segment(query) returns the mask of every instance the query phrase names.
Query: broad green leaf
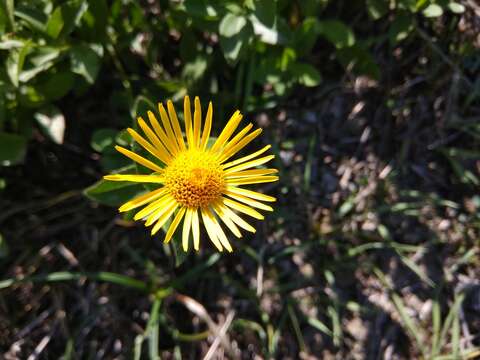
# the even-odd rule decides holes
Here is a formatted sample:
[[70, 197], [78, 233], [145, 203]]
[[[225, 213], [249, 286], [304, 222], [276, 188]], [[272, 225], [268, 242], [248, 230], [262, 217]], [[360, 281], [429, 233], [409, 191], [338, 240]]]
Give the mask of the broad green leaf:
[[219, 32], [221, 36], [226, 37], [232, 37], [238, 35], [244, 28], [247, 24], [247, 20], [244, 16], [240, 16], [232, 14], [227, 14], [220, 23], [219, 28]]
[[294, 63], [291, 67], [292, 72], [297, 78], [300, 84], [310, 87], [316, 86], [320, 83], [322, 79], [321, 75], [317, 69], [310, 64], [298, 63]]
[[185, 64], [182, 72], [182, 76], [187, 84], [191, 84], [201, 79], [205, 73], [208, 66], [207, 59], [204, 55], [199, 55], [192, 61]]
[[17, 17], [22, 20], [23, 23], [32, 30], [36, 32], [44, 33], [46, 28], [47, 17], [45, 14], [34, 7], [22, 5], [15, 9], [14, 14]]
[[354, 73], [357, 74], [367, 75], [376, 80], [379, 80], [380, 76], [380, 68], [373, 57], [368, 50], [364, 47], [357, 43], [351, 47], [337, 50], [337, 55], [340, 61], [345, 68], [351, 68]]
[[11, 50], [8, 57], [6, 61], [7, 72], [12, 83], [17, 88], [19, 84], [19, 76], [23, 68], [26, 56], [30, 50], [30, 46], [27, 42], [23, 48]]
[[[140, 184], [129, 182], [124, 182], [108, 181], [103, 179], [84, 190], [84, 194], [89, 198], [99, 203], [111, 206], [118, 206], [145, 192], [145, 187]], [[135, 173], [133, 164], [121, 170], [120, 173]]]
[[55, 8], [46, 25], [46, 31], [48, 35], [54, 39], [56, 39], [60, 36], [65, 36], [71, 33], [76, 25], [79, 23], [83, 15], [88, 10], [88, 2], [85, 0], [73, 0], [62, 4]]
[[456, 14], [461, 14], [465, 12], [465, 6], [459, 3], [455, 2], [450, 2], [447, 6], [450, 11]]
[[388, 33], [390, 44], [394, 45], [403, 40], [407, 38], [410, 33], [413, 29], [413, 21], [411, 15], [405, 14], [398, 14], [393, 21], [390, 26]]
[[63, 143], [65, 128], [65, 118], [61, 111], [57, 107], [50, 105], [36, 112], [34, 115], [35, 120], [37, 121], [45, 134], [53, 141], [58, 144], [62, 144]]
[[87, 82], [91, 84], [95, 81], [97, 75], [100, 68], [101, 60], [97, 53], [89, 46], [84, 44], [80, 44], [82, 45], [73, 46], [70, 52], [71, 66], [71, 70], [75, 73], [80, 75], [84, 77]]
[[254, 0], [254, 13], [256, 18], [267, 27], [273, 27], [275, 23], [277, 11], [277, 1], [271, 0]]
[[353, 31], [346, 25], [342, 22], [337, 20], [326, 20], [319, 23], [319, 30], [322, 35], [334, 45], [338, 49], [354, 45], [355, 41], [355, 37]]
[[308, 54], [313, 47], [318, 37], [320, 27], [318, 19], [314, 17], [309, 17], [304, 20], [295, 32], [293, 38], [293, 46], [298, 54]]
[[101, 42], [103, 43], [106, 37], [106, 31], [108, 20], [109, 12], [109, 8], [105, 0], [88, 0], [88, 9], [83, 16], [81, 25], [79, 26], [79, 30], [84, 34], [83, 39], [88, 39], [93, 42]]
[[47, 101], [58, 100], [67, 94], [72, 88], [74, 84], [74, 79], [75, 75], [70, 72], [60, 72], [49, 75], [46, 80], [33, 86], [29, 85], [20, 86], [19, 99], [24, 106], [31, 107], [37, 107], [42, 105]]
[[240, 15], [236, 15], [229, 13], [222, 20], [219, 25], [220, 42], [225, 58], [231, 63], [236, 63], [241, 55], [243, 49], [248, 42], [252, 33], [251, 25], [245, 17]]
[[20, 73], [19, 78], [19, 82], [28, 82], [38, 74], [52, 67], [54, 64], [60, 57], [61, 52], [60, 49], [52, 47], [41, 47], [35, 48], [29, 54], [27, 59], [30, 66], [25, 66], [25, 69]]
[[384, 16], [388, 12], [389, 8], [389, 2], [384, 0], [367, 0], [366, 2], [368, 14], [372, 19], [377, 20]]
[[15, 29], [14, 10], [14, 0], [4, 0], [0, 2], [0, 35], [8, 29], [12, 31]]
[[67, 94], [72, 88], [74, 84], [74, 76], [72, 73], [64, 71], [66, 72], [59, 72], [51, 75], [45, 82], [40, 84], [36, 87], [38, 91], [42, 93], [45, 98], [49, 100], [56, 100], [61, 98]]
[[118, 134], [117, 130], [109, 128], [104, 128], [102, 129], [98, 129], [93, 133], [91, 141], [91, 147], [96, 151], [102, 153], [105, 149], [110, 148], [114, 146], [116, 142], [116, 138]]
[[430, 4], [430, 5], [426, 7], [423, 11], [423, 15], [426, 17], [431, 18], [439, 17], [443, 15], [443, 8], [436, 4]]
[[22, 162], [26, 151], [27, 140], [25, 137], [15, 134], [0, 132], [0, 165], [7, 166], [16, 164]]
[[[20, 48], [24, 46], [24, 42], [19, 40], [14, 39], [10, 39], [6, 38], [8, 39], [2, 39], [0, 42], [0, 50], [8, 50]], [[1, 18], [1, 13], [0, 16]]]
[[257, 35], [262, 42], [273, 45], [280, 43], [280, 35], [275, 26], [267, 26], [262, 22], [254, 15], [249, 17], [249, 18], [253, 27], [253, 31], [255, 35]]
[[219, 5], [206, 0], [184, 0], [184, 4], [186, 12], [191, 16], [198, 17], [207, 20], [214, 20], [219, 15], [220, 9]]
[[397, 8], [407, 10], [411, 12], [415, 12], [422, 6], [421, 3], [424, 0], [398, 0], [397, 5], [396, 3]]

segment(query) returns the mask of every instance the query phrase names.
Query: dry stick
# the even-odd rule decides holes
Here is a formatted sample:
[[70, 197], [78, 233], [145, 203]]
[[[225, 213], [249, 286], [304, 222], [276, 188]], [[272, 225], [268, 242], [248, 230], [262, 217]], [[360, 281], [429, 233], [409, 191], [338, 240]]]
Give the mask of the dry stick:
[[230, 344], [230, 341], [227, 335], [219, 336], [219, 328], [209, 315], [207, 311], [204, 306], [192, 298], [182, 294], [175, 294], [173, 297], [178, 301], [182, 303], [185, 307], [204, 321], [207, 325], [212, 333], [219, 338], [224, 348], [229, 354], [233, 358], [237, 358], [237, 357]]
[[235, 313], [236, 312], [233, 311], [229, 312], [226, 319], [224, 323], [218, 332], [216, 337], [214, 341], [208, 351], [203, 360], [210, 360], [215, 353], [220, 343], [225, 336], [227, 331], [231, 324], [233, 320]]

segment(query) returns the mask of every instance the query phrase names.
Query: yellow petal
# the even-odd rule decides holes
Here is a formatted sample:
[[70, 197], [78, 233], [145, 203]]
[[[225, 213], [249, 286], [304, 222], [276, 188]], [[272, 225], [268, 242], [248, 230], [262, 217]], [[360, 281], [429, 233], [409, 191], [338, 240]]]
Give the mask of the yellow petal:
[[176, 140], [176, 137], [174, 133], [171, 125], [170, 120], [164, 107], [162, 103], [159, 103], [158, 106], [159, 111], [162, 122], [165, 130], [166, 130], [166, 134], [169, 140], [171, 140], [171, 144], [174, 146], [176, 151], [178, 152], [179, 148], [179, 146]]
[[205, 150], [206, 147], [208, 142], [211, 130], [213, 114], [213, 109], [212, 102], [209, 102], [209, 104], [205, 121], [204, 129], [203, 130], [202, 137], [200, 145], [201, 150]]
[[254, 233], [256, 232], [256, 229], [227, 207], [224, 205], [219, 205], [218, 207], [222, 210], [223, 214], [228, 217], [239, 226], [245, 230]]
[[192, 218], [192, 224], [193, 240], [194, 248], [197, 252], [199, 249], [200, 235], [199, 220], [198, 213], [197, 209], [193, 209]]
[[209, 217], [213, 224], [213, 228], [215, 232], [223, 247], [227, 249], [228, 252], [232, 252], [233, 250], [223, 230], [213, 214], [208, 209], [208, 213]]
[[162, 172], [163, 170], [161, 167], [148, 160], [137, 154], [120, 146], [116, 145], [115, 149], [131, 159], [136, 162], [154, 171], [158, 172]]
[[263, 183], [274, 182], [279, 180], [278, 176], [260, 176], [256, 177], [252, 177], [240, 178], [228, 179], [227, 181], [228, 185], [241, 185], [254, 184]]
[[250, 131], [254, 124], [250, 123], [245, 127], [227, 143], [223, 151], [223, 153], [227, 152], [241, 140], [245, 137], [246, 134]]
[[273, 208], [267, 205], [255, 200], [249, 198], [245, 196], [231, 193], [227, 191], [226, 194], [227, 195], [234, 199], [244, 203], [250, 206], [267, 211], [273, 211]]
[[155, 133], [145, 121], [142, 117], [137, 117], [137, 121], [140, 127], [148, 138], [151, 144], [156, 147], [158, 148], [162, 148], [164, 147], [158, 136]]
[[229, 216], [225, 214], [222, 210], [218, 205], [214, 205], [213, 207], [215, 212], [219, 215], [218, 216], [223, 222], [232, 232], [236, 237], [240, 238], [243, 236], [242, 235], [238, 228]]
[[267, 175], [278, 173], [278, 170], [273, 168], [269, 168], [265, 169], [257, 169], [247, 170], [231, 173], [225, 177], [229, 179], [234, 178], [253, 177]]
[[276, 198], [257, 192], [233, 186], [227, 186], [227, 191], [237, 194], [245, 196], [258, 200], [263, 201], [272, 202], [276, 201]]
[[147, 113], [149, 120], [155, 131], [155, 132], [161, 141], [164, 147], [173, 155], [174, 155], [178, 152], [176, 147], [175, 147], [173, 139], [169, 138], [163, 129], [160, 125], [153, 112], [149, 111], [147, 111]]
[[184, 117], [186, 133], [187, 141], [189, 149], [190, 148], [194, 148], [194, 142], [192, 124], [192, 122], [190, 100], [188, 96], [185, 96], [184, 101]]
[[159, 218], [157, 222], [154, 226], [151, 231], [151, 235], [155, 235], [164, 225], [167, 221], [173, 214], [180, 204], [176, 203], [173, 206]]
[[258, 166], [270, 161], [271, 160], [276, 156], [274, 155], [269, 155], [264, 157], [246, 162], [236, 166], [230, 168], [226, 170], [225, 169], [225, 174], [229, 174], [242, 170]]
[[113, 181], [126, 181], [130, 182], [151, 183], [159, 183], [163, 184], [164, 180], [161, 176], [155, 175], [140, 175], [118, 174], [114, 174], [112, 175], [108, 175], [104, 176], [105, 181], [106, 180]]
[[166, 243], [168, 243], [171, 239], [174, 233], [183, 217], [185, 213], [186, 209], [186, 207], [182, 207], [178, 212], [175, 217], [170, 226], [166, 234], [164, 241]]
[[171, 161], [172, 157], [171, 156], [166, 150], [166, 149], [161, 150], [157, 148], [156, 148], [134, 130], [130, 128], [127, 129], [127, 130], [137, 143], [138, 143], [149, 152], [153, 155], [159, 159], [164, 163], [167, 164]]
[[204, 209], [206, 208], [201, 208], [201, 213], [203, 221], [204, 224], [207, 231], [207, 233], [210, 239], [215, 246], [220, 252], [224, 250], [221, 244], [218, 240], [217, 236], [212, 223], [208, 215], [208, 210]]
[[200, 139], [201, 119], [202, 114], [201, 111], [201, 106], [199, 98], [196, 96], [194, 100], [194, 127], [193, 131], [194, 141], [195, 147], [198, 147], [200, 143]]
[[211, 151], [216, 151], [220, 149], [230, 137], [231, 135], [235, 130], [238, 126], [242, 118], [242, 116], [238, 110], [231, 116], [231, 117], [229, 121], [227, 123], [225, 127], [215, 142], [211, 149]]
[[125, 212], [143, 205], [152, 201], [158, 198], [164, 194], [167, 188], [163, 187], [162, 188], [149, 192], [143, 195], [139, 196], [128, 202], [122, 205], [119, 209], [120, 212]]
[[149, 215], [146, 220], [145, 225], [147, 227], [151, 225], [164, 215], [164, 214], [169, 212], [171, 209], [176, 207], [177, 206], [177, 202], [176, 201], [172, 199], [172, 200], [168, 202], [163, 206], [159, 208], [158, 208]]
[[174, 131], [179, 145], [181, 150], [185, 150], [186, 149], [181, 129], [175, 109], [171, 100], [168, 100], [167, 103], [168, 113], [173, 126]]
[[248, 206], [242, 204], [236, 201], [222, 197], [222, 198], [224, 205], [225, 205], [255, 218], [262, 220], [264, 219], [264, 216], [255, 210]]
[[147, 216], [160, 207], [162, 207], [174, 200], [169, 194], [166, 194], [166, 195], [155, 201], [151, 203], [141, 210], [135, 214], [134, 219], [134, 220], [138, 220], [143, 218]]
[[223, 151], [223, 155], [221, 159], [222, 162], [234, 155], [247, 145], [254, 139], [262, 132], [262, 129], [258, 129], [253, 132], [244, 138], [239, 142], [231, 148]]
[[189, 243], [189, 236], [191, 227], [192, 219], [192, 210], [191, 208], [187, 208], [184, 220], [183, 226], [182, 239], [182, 243], [183, 249], [186, 253], [188, 251]]
[[236, 165], [240, 164], [256, 157], [260, 155], [266, 151], [271, 148], [271, 145], [268, 145], [263, 148], [251, 154], [238, 159], [230, 162], [223, 165], [223, 168], [226, 169]]

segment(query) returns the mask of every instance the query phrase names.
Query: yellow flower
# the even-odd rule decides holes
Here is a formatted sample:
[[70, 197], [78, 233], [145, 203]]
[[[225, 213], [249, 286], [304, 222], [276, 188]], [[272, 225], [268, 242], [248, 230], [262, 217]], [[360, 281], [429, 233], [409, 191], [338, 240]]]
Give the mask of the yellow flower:
[[232, 116], [216, 140], [209, 147], [209, 139], [212, 126], [213, 108], [210, 101], [202, 131], [202, 112], [199, 98], [195, 96], [193, 120], [191, 114], [190, 98], [186, 96], [184, 100], [185, 140], [172, 101], [167, 101], [167, 111], [160, 102], [159, 109], [162, 126], [152, 112], [148, 112], [149, 125], [139, 116], [138, 123], [143, 132], [144, 137], [129, 127], [128, 131], [135, 141], [157, 159], [152, 161], [120, 146], [116, 146], [117, 150], [134, 161], [153, 171], [150, 175], [126, 174], [105, 175], [105, 180], [160, 184], [159, 188], [135, 198], [119, 207], [120, 213], [147, 205], [133, 216], [135, 220], [144, 219], [146, 227], [152, 225], [152, 235], [158, 232], [170, 218], [174, 217], [163, 241], [169, 242], [183, 218], [182, 243], [184, 251], [188, 251], [190, 232], [193, 236], [193, 248], [199, 250], [200, 234], [200, 217], [203, 222], [209, 238], [219, 251], [233, 251], [230, 243], [218, 220], [219, 218], [237, 238], [242, 237], [239, 228], [255, 233], [255, 228], [244, 220], [237, 212], [262, 220], [264, 216], [253, 208], [269, 211], [274, 210], [263, 202], [274, 202], [275, 198], [243, 187], [243, 185], [278, 181], [277, 170], [272, 168], [255, 168], [273, 159], [274, 155], [260, 156], [270, 149], [270, 144], [249, 155], [234, 160], [230, 159], [260, 134], [261, 129], [250, 132], [254, 125], [250, 123], [232, 137], [243, 118], [238, 109]]

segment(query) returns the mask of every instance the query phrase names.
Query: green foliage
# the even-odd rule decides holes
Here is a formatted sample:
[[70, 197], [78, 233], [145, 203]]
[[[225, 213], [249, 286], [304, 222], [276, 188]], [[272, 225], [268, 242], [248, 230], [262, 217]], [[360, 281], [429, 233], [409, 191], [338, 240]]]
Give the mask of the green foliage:
[[[204, 92], [217, 99], [220, 106], [241, 107], [248, 111], [272, 106], [299, 86], [312, 87], [321, 85], [323, 68], [337, 62], [345, 69], [380, 80], [382, 73], [373, 50], [384, 38], [371, 36], [347, 8], [339, 14], [332, 12], [334, 2], [312, 0], [299, 3], [271, 0], [211, 2], [203, 0], [188, 0], [181, 2], [162, 3], [160, 16], [154, 15], [156, 5], [143, 8], [134, 0], [71, 0], [67, 1], [41, 0], [2, 1], [0, 15], [0, 127], [2, 131], [28, 137], [31, 132], [19, 127], [39, 129], [55, 142], [61, 143], [63, 136], [52, 137], [51, 124], [46, 126], [37, 120], [54, 109], [68, 130], [68, 120], [58, 103], [68, 96], [83, 94], [96, 82], [102, 67], [115, 69], [122, 84], [123, 114], [128, 124], [128, 110], [133, 117], [150, 106], [141, 105], [160, 98], [180, 99], [188, 92]], [[386, 28], [391, 47], [415, 37], [416, 21], [432, 21], [446, 13], [461, 14], [466, 8], [460, 3], [449, 1], [416, 0], [384, 1], [367, 0], [351, 4], [360, 17], [372, 19], [371, 26]], [[137, 75], [145, 65], [150, 69], [151, 78], [143, 79], [140, 88], [135, 85]], [[329, 62], [318, 60], [317, 51]]]
[[[106, 15], [100, 11], [102, 4], [106, 8], [106, 1], [71, 0], [66, 2], [37, 0], [39, 1], [10, 1], [2, 2], [3, 9], [0, 13], [0, 82], [4, 98], [0, 103], [0, 112], [4, 120], [0, 122], [0, 128], [22, 137], [26, 130], [20, 127], [30, 127], [36, 119], [40, 129], [55, 142], [62, 143], [66, 119], [60, 109], [53, 105], [72, 91], [84, 91], [86, 85], [94, 83], [99, 71], [103, 54], [103, 47], [100, 35], [106, 31], [99, 26], [106, 27], [106, 22], [99, 20]], [[20, 161], [19, 152], [1, 153], [7, 164]], [[93, 39], [88, 34], [88, 30], [95, 27], [99, 34]], [[24, 144], [29, 139], [25, 137], [20, 143]]]

